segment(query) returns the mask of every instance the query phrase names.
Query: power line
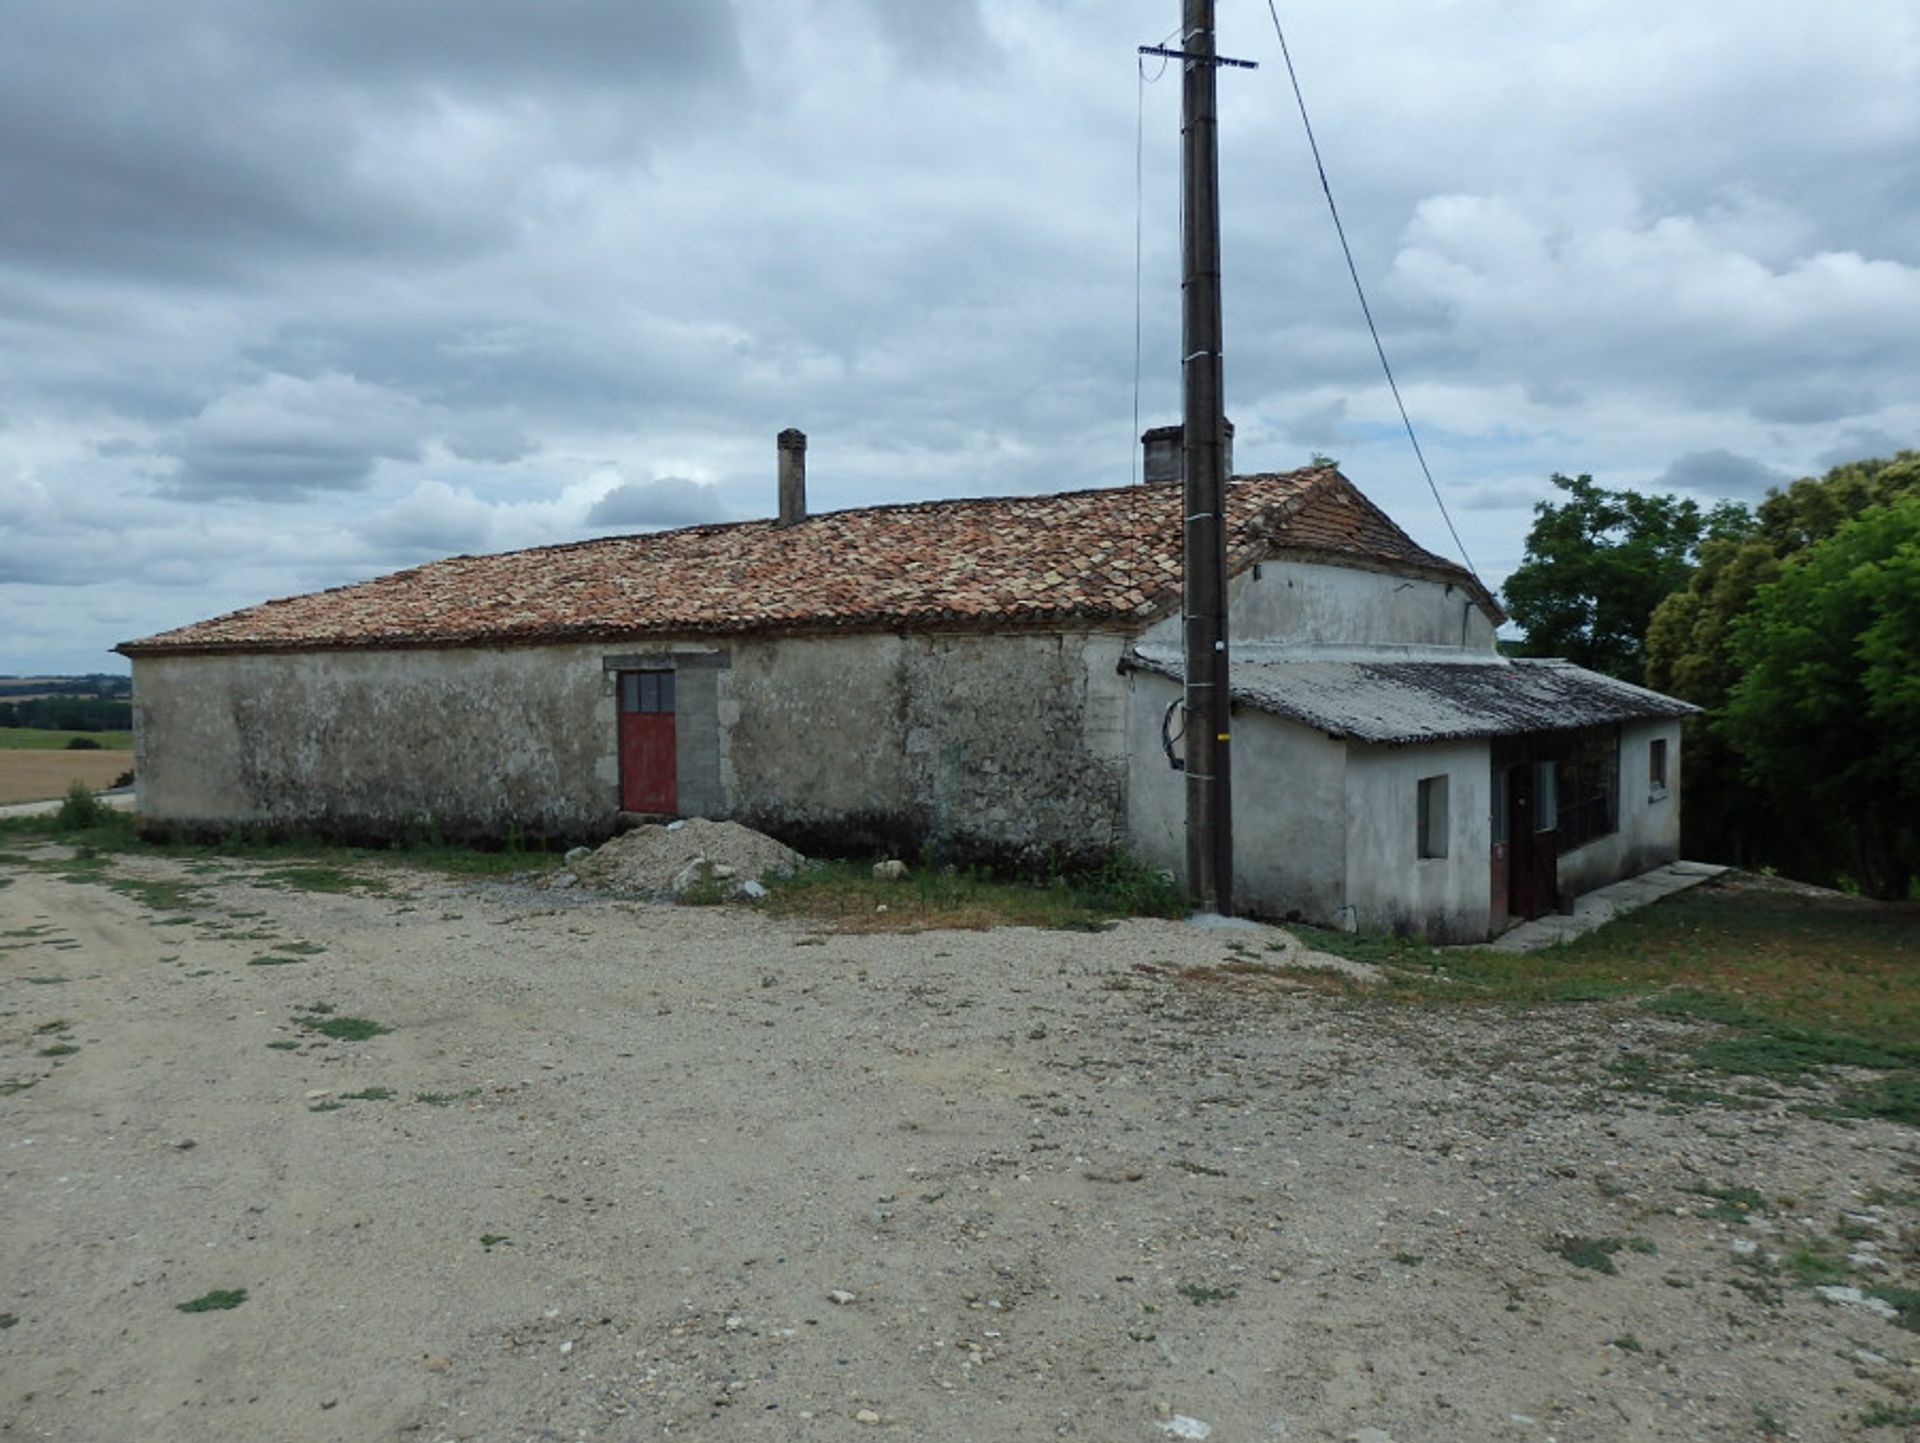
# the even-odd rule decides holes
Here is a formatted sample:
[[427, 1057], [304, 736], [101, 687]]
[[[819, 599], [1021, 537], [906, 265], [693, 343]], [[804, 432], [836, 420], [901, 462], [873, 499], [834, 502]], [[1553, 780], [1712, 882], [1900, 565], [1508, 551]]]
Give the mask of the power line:
[[1159, 69], [1151, 79], [1146, 76], [1144, 56], [1136, 56], [1137, 83], [1135, 178], [1136, 183], [1133, 408], [1133, 424], [1128, 443], [1129, 474], [1137, 484], [1143, 480], [1141, 449], [1139, 445], [1142, 374], [1144, 161], [1144, 94], [1146, 86], [1157, 82], [1165, 75], [1169, 62], [1163, 58]]
[[1470, 572], [1477, 572], [1444, 503], [1419, 441], [1385, 351], [1337, 208], [1274, 0], [1266, 0], [1319, 178], [1347, 266], [1378, 357], [1416, 458], [1456, 547]]

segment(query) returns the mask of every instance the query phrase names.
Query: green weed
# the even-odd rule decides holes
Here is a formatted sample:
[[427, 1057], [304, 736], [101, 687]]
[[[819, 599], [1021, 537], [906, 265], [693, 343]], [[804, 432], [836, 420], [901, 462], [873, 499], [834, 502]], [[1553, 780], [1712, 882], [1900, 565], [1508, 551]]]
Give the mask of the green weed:
[[1868, 1288], [1868, 1295], [1877, 1298], [1895, 1308], [1897, 1313], [1896, 1324], [1909, 1331], [1920, 1333], [1920, 1289], [1888, 1284]]
[[1800, 1247], [1785, 1256], [1781, 1266], [1800, 1285], [1810, 1287], [1840, 1284], [1851, 1275], [1851, 1269], [1846, 1263], [1812, 1247]]
[[1754, 1214], [1770, 1211], [1765, 1199], [1756, 1189], [1744, 1186], [1719, 1188], [1700, 1185], [1688, 1187], [1684, 1191], [1714, 1200], [1714, 1205], [1699, 1215], [1712, 1219], [1738, 1222], [1745, 1221]]
[[371, 1086], [356, 1092], [344, 1093], [340, 1095], [343, 1100], [383, 1101], [392, 1099], [396, 1094], [392, 1089], [380, 1086]]
[[482, 1089], [476, 1087], [453, 1093], [424, 1092], [415, 1094], [415, 1101], [434, 1107], [445, 1107], [480, 1095]]
[[301, 957], [264, 954], [253, 958], [245, 965], [257, 967], [300, 965], [306, 960]]
[[1841, 1094], [1836, 1105], [1838, 1112], [1847, 1116], [1884, 1118], [1920, 1128], [1920, 1071], [1908, 1071], [1888, 1075], [1865, 1085], [1850, 1088]]
[[1611, 1237], [1595, 1238], [1572, 1236], [1549, 1242], [1548, 1249], [1576, 1267], [1613, 1275], [1619, 1272], [1612, 1258], [1626, 1247], [1626, 1240]]
[[1867, 1428], [1898, 1427], [1920, 1427], [1920, 1406], [1876, 1402], [1858, 1416], [1861, 1426]]
[[177, 1310], [187, 1313], [195, 1313], [235, 1309], [249, 1299], [246, 1288], [228, 1290], [212, 1290], [190, 1301], [176, 1305]]
[[367, 877], [338, 866], [320, 863], [283, 866], [261, 873], [257, 879], [260, 885], [279, 889], [329, 894], [361, 893], [374, 896], [392, 896], [395, 890], [383, 879]]
[[296, 1024], [334, 1040], [347, 1041], [363, 1041], [389, 1033], [394, 1029], [368, 1019], [348, 1017], [307, 1014], [294, 1017]]
[[25, 1080], [14, 1080], [0, 1081], [0, 1097], [11, 1096], [29, 1089], [36, 1085], [39, 1079], [29, 1079]]
[[1195, 1306], [1203, 1306], [1228, 1301], [1237, 1296], [1237, 1289], [1230, 1287], [1219, 1288], [1193, 1284], [1182, 1284], [1175, 1290]]
[[811, 866], [789, 877], [770, 880], [768, 906], [775, 913], [808, 919], [839, 931], [888, 932], [1016, 926], [1072, 930], [1100, 930], [1112, 918], [1135, 915], [1181, 916], [1186, 903], [1165, 875], [1121, 854], [1092, 869], [1056, 873], [1040, 880], [998, 877], [988, 870], [919, 866], [898, 880], [875, 879], [868, 863], [826, 862]]
[[76, 1054], [81, 1051], [80, 1045], [69, 1043], [57, 1043], [44, 1048], [40, 1049], [37, 1055], [52, 1058], [63, 1057]]

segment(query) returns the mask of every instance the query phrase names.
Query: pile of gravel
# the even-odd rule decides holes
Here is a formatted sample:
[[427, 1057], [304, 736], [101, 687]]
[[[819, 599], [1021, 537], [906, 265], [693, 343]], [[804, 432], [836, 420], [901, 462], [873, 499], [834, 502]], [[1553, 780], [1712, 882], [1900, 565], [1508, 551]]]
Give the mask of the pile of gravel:
[[662, 825], [644, 825], [618, 836], [594, 851], [570, 859], [571, 873], [584, 885], [615, 893], [680, 896], [716, 888], [719, 896], [759, 895], [764, 878], [790, 875], [807, 859], [769, 836], [733, 822], [693, 818]]

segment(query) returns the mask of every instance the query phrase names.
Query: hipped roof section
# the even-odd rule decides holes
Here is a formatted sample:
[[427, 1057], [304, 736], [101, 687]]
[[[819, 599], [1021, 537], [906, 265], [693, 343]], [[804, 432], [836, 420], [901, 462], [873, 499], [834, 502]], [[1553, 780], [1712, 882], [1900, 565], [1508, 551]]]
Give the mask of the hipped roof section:
[[[933, 628], [1002, 628], [1104, 623], [1134, 630], [1177, 608], [1181, 587], [1182, 491], [1178, 482], [1053, 494], [887, 505], [815, 515], [785, 529], [768, 520], [615, 537], [492, 555], [452, 557], [349, 586], [269, 602], [118, 646], [123, 655], [526, 644], [653, 635], [697, 636]], [[1417, 545], [1332, 466], [1233, 478], [1227, 498], [1229, 572], [1279, 554], [1428, 576], [1460, 584], [1496, 620], [1503, 619], [1493, 598], [1469, 572]]]

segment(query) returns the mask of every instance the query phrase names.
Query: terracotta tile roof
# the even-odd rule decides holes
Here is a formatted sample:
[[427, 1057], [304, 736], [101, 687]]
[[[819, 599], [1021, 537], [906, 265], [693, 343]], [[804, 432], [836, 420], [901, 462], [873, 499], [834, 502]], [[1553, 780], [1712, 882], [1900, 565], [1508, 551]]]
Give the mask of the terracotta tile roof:
[[[1176, 483], [1065, 493], [890, 505], [816, 515], [786, 529], [764, 520], [617, 537], [494, 555], [453, 557], [357, 584], [270, 602], [121, 645], [123, 654], [520, 643], [655, 634], [701, 635], [955, 625], [1144, 624], [1177, 605], [1180, 587], [1180, 487]], [[1279, 549], [1469, 578], [1462, 569], [1416, 546], [1331, 467], [1234, 478], [1228, 491], [1229, 568], [1235, 571]]]

